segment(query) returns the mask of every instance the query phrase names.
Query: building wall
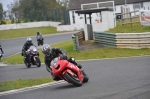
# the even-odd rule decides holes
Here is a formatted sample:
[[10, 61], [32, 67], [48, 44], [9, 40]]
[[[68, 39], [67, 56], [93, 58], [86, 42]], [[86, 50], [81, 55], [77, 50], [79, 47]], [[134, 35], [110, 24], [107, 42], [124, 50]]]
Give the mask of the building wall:
[[[130, 11], [138, 10], [140, 9], [134, 9], [134, 6], [133, 8], [134, 4], [127, 4], [126, 6], [124, 5], [117, 5], [115, 8], [115, 13], [121, 13], [121, 7], [128, 8], [130, 8]], [[149, 9], [150, 11], [150, 2], [143, 2], [143, 6], [142, 7], [142, 3], [134, 3], [136, 4], [140, 4], [140, 8], [143, 9], [148, 10]], [[132, 15], [133, 15], [133, 14], [132, 13]]]
[[103, 11], [102, 14], [102, 21], [98, 23], [99, 22], [92, 23], [93, 27], [93, 31], [100, 32], [101, 31], [105, 31], [115, 27], [115, 21], [113, 17], [113, 12], [111, 11]]
[[[73, 11], [69, 11], [70, 17], [70, 23], [73, 24], [84, 24], [84, 19], [85, 21], [83, 13], [82, 15], [80, 15], [76, 14], [74, 9]], [[125, 7], [130, 8], [130, 11], [134, 11], [133, 4], [128, 4], [125, 6], [126, 5], [119, 5], [115, 6], [115, 13], [121, 13], [121, 8], [122, 6]], [[96, 19], [100, 19], [99, 13], [93, 13], [92, 16], [92, 23], [96, 23]], [[148, 9], [148, 6], [150, 10], [150, 2], [143, 2], [143, 8]], [[73, 23], [73, 16], [72, 18], [73, 14], [72, 13], [74, 10], [75, 23]], [[89, 19], [87, 19], [87, 22], [89, 25]], [[87, 18], [89, 17], [87, 14]], [[133, 13], [132, 16], [134, 15]], [[137, 2], [136, 4], [138, 4]], [[137, 12], [136, 14], [138, 14]], [[82, 16], [82, 20], [81, 18]]]
[[38, 22], [32, 22], [24, 23], [10, 24], [4, 25], [0, 25], [0, 30], [4, 30], [15, 29], [28, 28], [36, 27], [49, 26], [56, 27], [62, 22], [57, 22], [45, 21], [42, 21]]
[[[92, 19], [91, 22], [92, 20], [93, 30], [96, 31], [103, 31], [107, 30], [111, 28], [114, 28], [114, 23], [115, 25], [113, 17], [113, 12], [111, 11], [103, 11], [102, 13], [101, 11], [102, 16], [102, 20], [101, 21], [101, 17], [100, 13], [98, 13], [94, 13], [91, 15]], [[81, 26], [82, 23], [83, 27], [85, 23], [85, 19], [83, 14], [79, 15], [76, 13], [74, 13], [74, 15], [75, 23], [73, 23], [72, 11], [68, 12], [70, 13], [70, 19], [71, 25], [76, 25]], [[87, 24], [90, 24], [89, 15], [87, 14], [86, 16], [87, 20]]]
[[148, 7], [150, 11], [150, 2], [144, 2], [143, 4], [146, 10], [148, 10]]
[[[111, 28], [114, 28], [116, 24], [115, 23], [115, 19], [116, 18], [112, 19], [113, 18], [113, 14], [111, 13], [102, 12], [104, 16], [102, 16], [102, 23], [100, 19], [101, 19], [101, 18], [99, 13], [94, 13], [91, 15], [92, 19], [93, 31], [105, 31]], [[57, 26], [57, 30], [60, 31], [75, 30], [80, 30], [84, 28], [85, 21], [84, 16], [83, 14], [79, 15], [76, 12], [75, 14], [75, 10], [71, 10], [69, 11], [70, 19], [70, 24], [72, 25], [66, 26], [67, 25], [61, 26]], [[115, 13], [121, 13], [121, 8], [122, 6], [125, 7], [130, 8], [130, 11], [134, 11], [134, 4], [128, 4], [125, 6], [126, 5], [119, 5], [115, 6]], [[150, 10], [150, 2], [143, 2], [143, 7], [145, 7], [145, 9], [148, 9], [148, 6]], [[87, 20], [87, 24], [91, 23], [90, 22], [89, 19], [89, 15], [86, 15]], [[138, 15], [139, 13], [140, 12], [136, 12], [135, 15]], [[132, 16], [134, 16], [134, 13], [132, 13]], [[74, 15], [74, 19], [73, 21], [73, 17]], [[136, 4], [138, 4], [137, 2]]]
[[[83, 14], [77, 15], [79, 14], [75, 13], [74, 14], [75, 23], [73, 21], [73, 14], [72, 13], [73, 11], [70, 11], [69, 10], [70, 18], [70, 23], [72, 24], [85, 24], [85, 19]], [[98, 19], [99, 21], [100, 19], [100, 13], [92, 13], [91, 18], [92, 16], [92, 23], [96, 23]], [[90, 24], [89, 15], [87, 14], [86, 16], [87, 20], [87, 24]], [[75, 11], [74, 9], [74, 13]]]

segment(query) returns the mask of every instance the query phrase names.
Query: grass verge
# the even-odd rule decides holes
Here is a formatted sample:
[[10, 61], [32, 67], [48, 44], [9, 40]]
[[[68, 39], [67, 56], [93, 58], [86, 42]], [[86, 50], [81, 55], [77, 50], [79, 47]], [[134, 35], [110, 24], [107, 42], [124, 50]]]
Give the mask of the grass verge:
[[43, 36], [45, 34], [50, 34], [59, 33], [58, 31], [57, 33], [57, 28], [56, 27], [52, 27], [48, 26], [50, 27], [40, 27], [32, 28], [18, 29], [4, 30], [0, 31], [0, 39], [4, 39], [15, 38], [29, 36], [35, 36], [37, 31], [41, 32]]
[[16, 89], [27, 87], [35, 85], [39, 85], [44, 83], [48, 83], [53, 81], [52, 78], [41, 78], [37, 79], [31, 79], [25, 80], [21, 79], [14, 81], [0, 82], [0, 92], [11, 90]]
[[[136, 23], [131, 26], [131, 24], [122, 25], [122, 23], [121, 22], [117, 22], [117, 23], [116, 27], [105, 32], [118, 33], [139, 33], [146, 32], [150, 32], [150, 26], [143, 26], [139, 23]], [[136, 21], [139, 21], [139, 19], [137, 20], [136, 18]]]

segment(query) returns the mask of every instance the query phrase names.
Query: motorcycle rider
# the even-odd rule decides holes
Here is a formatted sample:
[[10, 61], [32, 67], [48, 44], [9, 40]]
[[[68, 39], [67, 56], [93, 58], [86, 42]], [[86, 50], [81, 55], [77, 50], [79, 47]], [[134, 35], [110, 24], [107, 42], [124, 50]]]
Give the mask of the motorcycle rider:
[[42, 47], [42, 51], [44, 55], [45, 55], [44, 60], [46, 67], [47, 71], [50, 72], [54, 80], [57, 80], [55, 81], [60, 80], [62, 80], [60, 78], [53, 75], [52, 75], [50, 65], [52, 60], [57, 57], [61, 54], [63, 58], [64, 59], [65, 59], [72, 63], [76, 65], [77, 65], [81, 70], [82, 66], [76, 63], [74, 59], [75, 58], [69, 57], [70, 58], [67, 57], [65, 52], [64, 51], [64, 50], [57, 48], [49, 48], [51, 47], [47, 44], [44, 44]]
[[1, 43], [0, 46], [1, 54], [0, 52], [1, 56], [0, 54], [0, 61], [2, 56], [3, 56], [4, 52], [2, 48]]
[[31, 47], [30, 46], [34, 45], [36, 47], [32, 42], [32, 40], [29, 36], [29, 38], [27, 38], [27, 40], [23, 46], [22, 51], [22, 57], [23, 55], [26, 59], [28, 56], [27, 50]]
[[[44, 39], [39, 31], [38, 33], [37, 31], [37, 37], [36, 35], [37, 42], [40, 41], [42, 41], [42, 43]], [[39, 44], [38, 45], [39, 47]]]

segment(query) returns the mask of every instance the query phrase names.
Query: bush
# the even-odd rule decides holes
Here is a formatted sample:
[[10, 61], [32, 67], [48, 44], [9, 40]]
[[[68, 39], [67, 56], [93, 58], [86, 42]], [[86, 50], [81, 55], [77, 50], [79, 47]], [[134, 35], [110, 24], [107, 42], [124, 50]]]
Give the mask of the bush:
[[12, 18], [12, 22], [11, 23], [13, 24], [15, 22], [14, 19], [15, 18]]
[[0, 25], [5, 24], [7, 23], [3, 20], [1, 20], [0, 23]]

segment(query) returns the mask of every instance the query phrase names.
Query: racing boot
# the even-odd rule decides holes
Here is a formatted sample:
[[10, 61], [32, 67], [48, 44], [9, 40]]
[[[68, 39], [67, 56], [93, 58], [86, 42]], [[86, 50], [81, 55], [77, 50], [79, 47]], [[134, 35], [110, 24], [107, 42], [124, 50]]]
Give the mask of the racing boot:
[[77, 63], [74, 58], [70, 57], [69, 59], [68, 57], [68, 61], [69, 61], [77, 66], [78, 66], [79, 69], [83, 68], [82, 67], [82, 65], [78, 64]]
[[57, 76], [55, 76], [52, 74], [51, 73], [53, 80], [57, 81], [61, 80], [61, 78]]
[[80, 70], [82, 67], [82, 65], [78, 64], [77, 65]]

